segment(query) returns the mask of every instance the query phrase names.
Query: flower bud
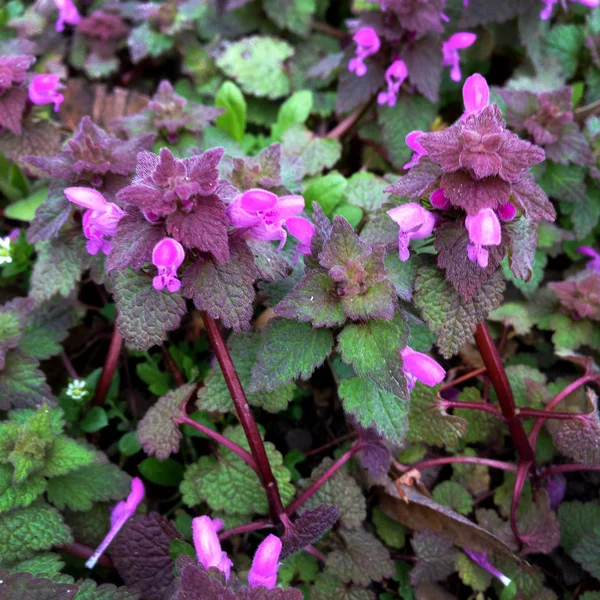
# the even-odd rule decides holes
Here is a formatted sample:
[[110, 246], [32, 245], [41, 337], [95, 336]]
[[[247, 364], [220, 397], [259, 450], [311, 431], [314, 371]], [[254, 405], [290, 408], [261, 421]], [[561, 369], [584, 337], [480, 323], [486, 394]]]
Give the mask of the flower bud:
[[489, 208], [483, 208], [475, 215], [468, 215], [465, 222], [465, 225], [469, 233], [470, 243], [467, 248], [469, 259], [473, 262], [478, 262], [481, 268], [486, 268], [488, 264], [489, 252], [483, 246], [499, 245], [501, 241], [501, 230], [500, 223], [494, 211]]
[[226, 552], [222, 551], [217, 532], [222, 524], [219, 519], [214, 521], [207, 516], [202, 516], [193, 519], [192, 524], [193, 540], [198, 560], [207, 570], [212, 567], [217, 568], [225, 574], [225, 578], [229, 579], [232, 562], [227, 556]]
[[477, 73], [467, 78], [463, 86], [463, 99], [465, 107], [465, 112], [462, 117], [463, 120], [470, 115], [475, 113], [489, 105], [489, 87], [484, 77]]
[[408, 388], [412, 390], [417, 380], [428, 386], [434, 386], [443, 381], [446, 374], [445, 370], [433, 359], [427, 355], [413, 350], [408, 345], [400, 352], [403, 362], [403, 370], [408, 382]]
[[276, 585], [278, 569], [280, 565], [279, 558], [282, 547], [282, 542], [277, 536], [270, 534], [259, 546], [253, 559], [251, 568], [249, 572], [248, 579], [250, 587], [253, 587], [261, 585], [269, 589], [273, 589]]

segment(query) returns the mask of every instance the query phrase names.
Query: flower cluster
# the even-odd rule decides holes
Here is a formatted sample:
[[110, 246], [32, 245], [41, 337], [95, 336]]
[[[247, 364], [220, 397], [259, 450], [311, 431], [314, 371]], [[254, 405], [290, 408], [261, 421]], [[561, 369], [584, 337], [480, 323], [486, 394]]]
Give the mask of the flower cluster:
[[59, 75], [43, 74], [34, 77], [30, 83], [28, 92], [30, 101], [36, 105], [54, 104], [54, 112], [58, 112], [60, 105], [64, 100], [64, 95], [59, 92], [63, 87], [60, 83], [60, 79]]
[[[196, 517], [192, 522], [193, 539], [198, 561], [205, 569], [216, 568], [224, 574], [226, 581], [230, 576], [230, 572], [233, 565], [226, 552], [222, 551], [217, 533], [224, 526], [220, 519], [213, 520], [206, 516]], [[276, 584], [278, 570], [280, 565], [279, 561], [282, 545], [281, 539], [271, 534], [265, 538], [256, 551], [248, 576], [248, 583], [251, 588], [261, 586], [272, 590]]]
[[21, 121], [26, 107], [27, 95], [27, 90], [25, 86], [29, 68], [35, 61], [34, 56], [24, 55], [15, 56], [0, 56], [0, 127], [7, 129], [16, 135], [21, 135], [22, 126]]
[[[458, 122], [442, 131], [429, 133], [411, 132], [407, 137], [407, 144], [414, 152], [412, 159], [405, 167], [410, 172], [389, 190], [401, 196], [416, 198], [429, 192], [432, 206], [442, 212], [451, 209], [463, 209], [466, 213], [465, 226], [469, 240], [466, 249], [467, 258], [485, 270], [489, 262], [489, 247], [501, 245], [502, 231], [500, 220], [509, 221], [515, 218], [518, 208], [531, 218], [554, 218], [554, 210], [528, 172], [530, 166], [545, 159], [543, 150], [508, 131], [498, 106], [489, 104], [489, 89], [484, 78], [477, 74], [468, 78], [463, 88], [465, 112]], [[411, 239], [429, 237], [436, 224], [436, 218], [417, 203], [413, 202], [389, 210], [388, 214], [399, 226], [399, 251], [401, 260], [408, 260], [408, 244]]]

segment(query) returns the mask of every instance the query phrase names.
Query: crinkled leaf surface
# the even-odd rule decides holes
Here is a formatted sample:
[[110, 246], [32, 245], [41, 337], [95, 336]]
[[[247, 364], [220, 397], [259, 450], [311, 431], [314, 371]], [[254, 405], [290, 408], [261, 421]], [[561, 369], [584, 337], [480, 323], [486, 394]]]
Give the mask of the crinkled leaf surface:
[[6, 355], [4, 368], [0, 373], [0, 410], [8, 410], [12, 406], [19, 408], [41, 406], [44, 402], [55, 405], [55, 399], [46, 380], [44, 373], [40, 370], [38, 361], [34, 358], [25, 354], [19, 348], [11, 351]]
[[411, 543], [417, 557], [417, 560], [410, 574], [410, 583], [415, 586], [424, 581], [442, 581], [454, 571], [454, 564], [457, 554], [451, 542], [443, 536], [432, 531], [425, 530], [416, 532], [413, 536]]
[[78, 589], [77, 585], [66, 583], [56, 583], [49, 579], [42, 577], [33, 575], [27, 572], [17, 572], [11, 573], [5, 570], [0, 570], [0, 576], [2, 596], [3, 600], [72, 600], [77, 597], [76, 593]]

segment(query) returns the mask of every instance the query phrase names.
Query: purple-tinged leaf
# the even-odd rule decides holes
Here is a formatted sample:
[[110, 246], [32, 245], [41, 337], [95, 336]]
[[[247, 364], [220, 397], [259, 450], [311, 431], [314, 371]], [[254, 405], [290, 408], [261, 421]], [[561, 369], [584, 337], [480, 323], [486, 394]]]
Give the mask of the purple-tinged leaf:
[[112, 270], [123, 270], [128, 267], [138, 271], [146, 263], [151, 263], [153, 247], [166, 236], [163, 224], [151, 224], [138, 210], [130, 210], [119, 221], [116, 232], [111, 240], [112, 244], [110, 253], [106, 260], [106, 270], [109, 274]]
[[212, 318], [221, 320], [224, 326], [237, 332], [249, 330], [253, 311], [253, 304], [255, 296], [254, 283], [257, 276], [257, 271], [252, 254], [246, 244], [239, 240], [230, 246], [230, 258], [228, 262], [222, 264], [216, 263], [211, 260], [198, 260], [187, 269], [182, 277], [183, 293], [187, 298], [191, 298], [198, 310], [207, 311]]
[[231, 183], [237, 188], [242, 191], [254, 188], [270, 189], [281, 184], [281, 144], [272, 144], [266, 148], [256, 157], [244, 158], [233, 158], [230, 179]]
[[114, 295], [117, 313], [117, 327], [128, 345], [137, 350], [145, 350], [166, 340], [168, 332], [177, 328], [180, 324], [182, 318], [186, 311], [185, 301], [180, 293], [171, 293], [155, 290], [152, 284], [152, 277], [146, 274], [127, 269], [123, 271], [116, 271], [113, 276], [114, 286]]
[[316, 543], [340, 518], [340, 511], [336, 505], [323, 505], [323, 504], [314, 509], [303, 512], [292, 524], [285, 532], [282, 537], [282, 550], [280, 559], [283, 560], [292, 554], [304, 548], [308, 545]]
[[26, 572], [11, 572], [7, 570], [0, 570], [0, 581], [2, 581], [2, 596], [3, 600], [71, 600], [77, 596], [78, 585], [65, 583], [57, 583], [49, 579]]
[[469, 214], [473, 215], [483, 208], [489, 208], [496, 209], [509, 201], [511, 193], [511, 184], [496, 176], [487, 177], [480, 179], [475, 179], [466, 171], [461, 170], [451, 173], [445, 173], [442, 177], [441, 185], [447, 198], [454, 205], [464, 209]]
[[415, 564], [410, 573], [410, 581], [411, 585], [415, 586], [422, 582], [427, 581], [431, 582], [442, 581], [455, 571], [455, 561], [458, 554], [452, 543], [445, 537], [433, 531], [424, 530], [415, 532], [411, 541], [411, 545], [417, 557]]
[[20, 88], [12, 88], [5, 91], [0, 97], [0, 126], [6, 128], [11, 132], [17, 136], [21, 135], [22, 127], [21, 122], [27, 99], [27, 90]]
[[[363, 77], [359, 78], [353, 73], [344, 68], [340, 72], [336, 105], [336, 114], [348, 113], [355, 109], [360, 105], [368, 102], [383, 85], [385, 73], [383, 68], [379, 63], [367, 60], [368, 71]], [[342, 64], [347, 64], [352, 56], [351, 52], [346, 52]]]
[[542, 219], [552, 222], [556, 219], [556, 212], [552, 204], [544, 192], [535, 182], [533, 178], [530, 174], [524, 173], [517, 181], [512, 183], [512, 194], [515, 202], [527, 217], [535, 221]]
[[547, 491], [544, 488], [537, 491], [535, 502], [531, 504], [529, 509], [524, 517], [518, 520], [520, 537], [524, 545], [522, 555], [535, 553], [550, 554], [559, 544], [561, 535], [559, 526], [555, 512], [550, 507], [550, 503]]
[[386, 477], [389, 471], [392, 458], [391, 453], [374, 427], [366, 428], [359, 426], [359, 430], [362, 448], [358, 455], [358, 459], [366, 470], [377, 480]]
[[533, 275], [533, 268], [538, 238], [536, 224], [531, 220], [526, 217], [522, 217], [517, 220], [510, 223], [507, 226], [511, 240], [508, 253], [509, 259], [509, 266], [513, 274], [518, 278], [524, 281], [529, 281]]
[[437, 102], [439, 99], [439, 91], [442, 72], [442, 41], [439, 36], [428, 35], [410, 42], [403, 48], [402, 55], [402, 59], [406, 64], [410, 80], [415, 86], [417, 90], [431, 102]]
[[173, 569], [173, 562], [169, 553], [169, 545], [174, 539], [183, 539], [172, 522], [158, 513], [153, 512], [146, 515], [138, 515], [129, 520], [115, 539], [109, 551], [111, 557], [120, 576], [128, 586], [140, 591], [146, 600], [163, 600], [168, 589], [174, 580]]
[[468, 8], [463, 11], [460, 22], [460, 27], [471, 27], [492, 22], [504, 22], [512, 19], [516, 16], [527, 12], [535, 7], [539, 7], [539, 1], [535, 0], [504, 0], [501, 2], [491, 4], [488, 0], [470, 0]]
[[413, 167], [395, 183], [384, 190], [386, 192], [401, 197], [405, 197], [413, 199], [429, 196], [433, 191], [439, 187], [439, 180], [443, 173], [442, 168], [428, 158], [422, 158], [417, 165]]
[[436, 230], [434, 247], [438, 252], [437, 264], [440, 268], [445, 269], [447, 278], [467, 303], [473, 298], [473, 297], [499, 267], [502, 260], [505, 256], [509, 240], [506, 235], [502, 235], [502, 244], [488, 247], [489, 257], [488, 267], [483, 268], [468, 258], [467, 248], [470, 242], [468, 233], [463, 223], [447, 221]]
[[179, 450], [179, 445], [182, 435], [175, 421], [182, 416], [181, 407], [191, 395], [196, 388], [196, 384], [186, 384], [168, 393], [157, 400], [140, 421], [137, 428], [137, 437], [145, 452], [150, 456], [155, 456], [159, 460], [164, 460]]
[[68, 222], [72, 209], [72, 205], [66, 197], [63, 191], [69, 184], [65, 181], [53, 179], [50, 182], [47, 198], [37, 209], [35, 216], [27, 231], [27, 241], [32, 244], [53, 238], [58, 236], [62, 227]]
[[4, 367], [0, 374], [0, 410], [8, 410], [12, 406], [16, 408], [38, 407], [46, 402], [52, 405], [57, 403], [46, 380], [44, 373], [40, 370], [38, 361], [34, 358], [26, 355], [19, 349], [14, 349], [6, 354]]
[[389, 320], [393, 318], [397, 305], [396, 292], [394, 286], [390, 281], [385, 280], [368, 287], [365, 292], [353, 295], [349, 294], [342, 295], [342, 304], [347, 316], [354, 320], [377, 319], [384, 319]]
[[421, 0], [374, 0], [378, 3], [386, 10], [393, 11], [397, 16], [403, 28], [409, 31], [417, 33], [425, 33], [433, 31], [439, 32], [443, 32], [443, 26], [441, 22], [441, 15], [444, 10], [444, 0], [429, 0], [425, 2]]
[[585, 270], [580, 272], [576, 275], [563, 281], [549, 283], [548, 286], [556, 295], [559, 299], [562, 306], [568, 310], [575, 319], [583, 319], [588, 318], [596, 321], [600, 321], [600, 304], [599, 300], [600, 280], [600, 274], [594, 271], [589, 270]]
[[5, 366], [5, 357], [8, 350], [17, 348], [27, 321], [27, 316], [31, 313], [35, 306], [35, 302], [33, 298], [16, 298], [0, 306], [0, 372]]
[[193, 208], [189, 213], [175, 212], [168, 216], [166, 223], [168, 232], [186, 248], [199, 250], [203, 252], [210, 252], [219, 262], [224, 263], [229, 260], [228, 230], [229, 222], [225, 206], [217, 195], [198, 198]]
[[26, 117], [22, 125], [21, 133], [17, 135], [11, 132], [8, 128], [0, 131], [0, 152], [9, 159], [21, 165], [26, 164], [21, 158], [34, 152], [43, 156], [49, 156], [54, 154], [59, 150], [61, 137], [59, 128], [53, 122], [45, 120], [37, 121]]
[[537, 112], [538, 108], [538, 102], [535, 94], [525, 90], [507, 90], [500, 88], [494, 88], [494, 91], [500, 95], [506, 104], [506, 108], [503, 113], [510, 127], [522, 131], [526, 120]]
[[558, 139], [555, 143], [549, 144], [545, 146], [545, 150], [547, 158], [557, 163], [565, 165], [571, 163], [583, 166], [594, 164], [594, 157], [589, 144], [586, 138], [576, 123], [568, 123], [562, 130]]
[[545, 153], [543, 149], [525, 140], [520, 139], [516, 134], [506, 132], [503, 137], [502, 142], [498, 151], [502, 164], [499, 174], [505, 181], [514, 182], [533, 165], [544, 161], [545, 157]]
[[263, 280], [277, 281], [288, 276], [291, 272], [292, 268], [282, 252], [272, 243], [253, 240], [245, 240], [248, 246], [253, 255], [259, 278]]
[[274, 312], [279, 316], [311, 323], [316, 327], [331, 327], [342, 324], [347, 318], [335, 283], [326, 273], [318, 272], [313, 272], [307, 274], [287, 297], [275, 307]]

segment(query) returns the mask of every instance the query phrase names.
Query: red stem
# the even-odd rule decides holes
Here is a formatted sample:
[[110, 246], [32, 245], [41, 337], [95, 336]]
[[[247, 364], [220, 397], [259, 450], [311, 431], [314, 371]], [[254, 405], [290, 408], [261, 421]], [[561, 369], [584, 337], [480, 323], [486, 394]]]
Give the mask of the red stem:
[[275, 525], [280, 521], [280, 515], [285, 512], [276, 480], [273, 474], [266, 452], [265, 447], [234, 365], [218, 325], [216, 321], [205, 312], [201, 312], [202, 317], [209, 339], [214, 351], [233, 401], [238, 417], [243, 428], [258, 469], [257, 472], [267, 495], [272, 520]]
[[299, 496], [286, 508], [286, 514], [291, 515], [299, 508], [305, 504], [309, 499], [327, 480], [333, 476], [335, 472], [339, 469], [363, 447], [360, 441], [354, 444], [349, 450], [338, 459], [316, 480]]
[[420, 470], [437, 466], [460, 463], [467, 464], [476, 464], [513, 472], [517, 473], [517, 466], [506, 462], [490, 459], [476, 457], [458, 456], [450, 456], [424, 460], [405, 468], [405, 470], [415, 469]]
[[522, 424], [518, 416], [512, 391], [506, 375], [502, 361], [486, 324], [483, 322], [477, 325], [475, 339], [486, 368], [497, 395], [501, 411], [505, 418], [512, 439], [521, 461], [532, 464], [534, 460], [534, 453], [533, 448], [528, 439]]
[[354, 431], [346, 434], [326, 444], [315, 449], [313, 449], [305, 453], [305, 456], [311, 456], [317, 454], [330, 448], [340, 444], [349, 439], [356, 437], [358, 434]]
[[520, 543], [521, 539], [519, 532], [517, 521], [517, 513], [523, 488], [528, 476], [528, 474], [533, 463], [530, 462], [520, 461], [518, 467], [513, 493], [510, 512], [510, 521], [511, 529], [516, 538]]
[[253, 456], [243, 448], [228, 438], [202, 424], [195, 421], [186, 415], [183, 415], [174, 421], [178, 425], [183, 424], [187, 425], [195, 429], [226, 447], [237, 455], [243, 460], [255, 471], [257, 471], [256, 463]]
[[92, 406], [103, 406], [110, 387], [117, 366], [123, 343], [123, 338], [115, 324], [110, 344], [103, 369], [99, 379], [94, 398], [91, 403]]
[[233, 535], [241, 534], [259, 530], [262, 529], [272, 527], [272, 524], [266, 519], [262, 519], [256, 521], [236, 526], [226, 530], [219, 535], [219, 540], [222, 541], [228, 538]]
[[[64, 545], [56, 549], [86, 560], [92, 556], [95, 550], [83, 544], [76, 542]], [[111, 559], [105, 554], [104, 554], [98, 559], [97, 564], [107, 568], [113, 569], [115, 568]]]
[[556, 395], [546, 406], [543, 412], [549, 413], [548, 416], [542, 416], [537, 419], [533, 426], [529, 436], [530, 443], [535, 446], [538, 436], [546, 419], [550, 417], [553, 410], [559, 403], [576, 390], [583, 385], [595, 379], [593, 376], [586, 374], [573, 382]]
[[375, 98], [374, 96], [373, 98], [357, 109], [347, 117], [341, 121], [338, 125], [327, 134], [326, 137], [332, 139], [338, 139], [344, 136], [362, 117], [372, 105]]
[[519, 418], [540, 418], [544, 420], [550, 419], [567, 420], [576, 420], [581, 417], [585, 417], [586, 415], [581, 413], [553, 412], [548, 413], [546, 410], [540, 410], [524, 408], [525, 409], [518, 409], [518, 414]]
[[572, 472], [581, 471], [600, 471], [600, 466], [588, 466], [580, 464], [566, 464], [562, 465], [556, 465], [545, 468], [540, 474], [540, 478], [546, 478], [553, 475], [560, 473]]
[[506, 419], [495, 406], [481, 402], [472, 402], [450, 401], [442, 399], [438, 403], [438, 405], [444, 408], [453, 408], [477, 410], [489, 413], [502, 420]]

